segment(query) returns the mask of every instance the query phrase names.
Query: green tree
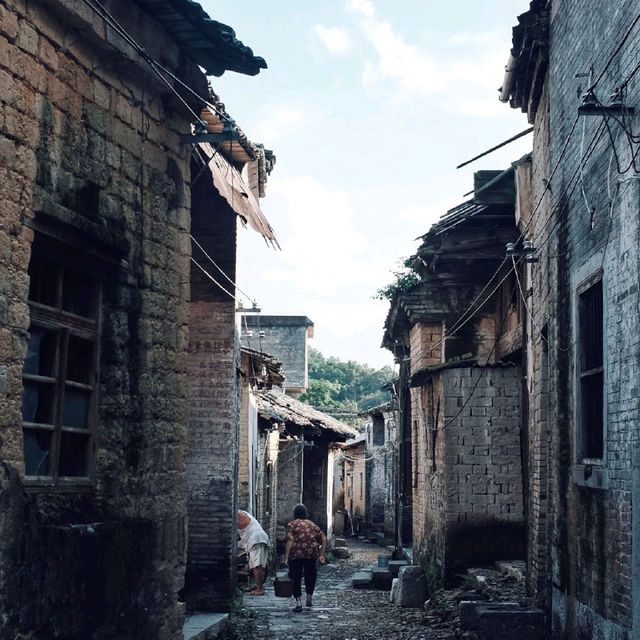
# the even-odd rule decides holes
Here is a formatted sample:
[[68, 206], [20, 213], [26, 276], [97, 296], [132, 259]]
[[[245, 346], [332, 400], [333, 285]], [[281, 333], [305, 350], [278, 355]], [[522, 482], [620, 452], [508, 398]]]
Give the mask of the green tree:
[[305, 402], [336, 417], [352, 424], [356, 424], [358, 412], [386, 402], [390, 399], [389, 393], [380, 388], [394, 377], [393, 369], [388, 366], [378, 369], [353, 361], [342, 361], [334, 357], [326, 357], [319, 351], [312, 348], [309, 353], [309, 383], [308, 390], [300, 399]]

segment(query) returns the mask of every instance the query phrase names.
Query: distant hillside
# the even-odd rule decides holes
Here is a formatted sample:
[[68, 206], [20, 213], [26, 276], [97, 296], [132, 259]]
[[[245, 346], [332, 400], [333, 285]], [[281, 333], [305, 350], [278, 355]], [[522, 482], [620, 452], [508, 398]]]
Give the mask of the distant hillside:
[[391, 398], [389, 392], [381, 391], [381, 387], [392, 379], [394, 375], [393, 369], [387, 366], [380, 369], [374, 369], [366, 365], [353, 361], [342, 361], [334, 357], [325, 358], [320, 351], [312, 348], [309, 354], [309, 390], [299, 399], [335, 417], [351, 424], [356, 424], [358, 412], [386, 402]]

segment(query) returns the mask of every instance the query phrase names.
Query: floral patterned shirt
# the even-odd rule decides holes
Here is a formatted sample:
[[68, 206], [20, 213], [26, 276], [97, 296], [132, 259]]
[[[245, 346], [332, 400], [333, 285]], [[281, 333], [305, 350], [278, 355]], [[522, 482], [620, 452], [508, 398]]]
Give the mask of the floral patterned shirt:
[[295, 519], [288, 524], [287, 529], [287, 539], [292, 541], [292, 545], [289, 554], [289, 560], [302, 559], [318, 559], [324, 535], [318, 526], [310, 520], [306, 519]]

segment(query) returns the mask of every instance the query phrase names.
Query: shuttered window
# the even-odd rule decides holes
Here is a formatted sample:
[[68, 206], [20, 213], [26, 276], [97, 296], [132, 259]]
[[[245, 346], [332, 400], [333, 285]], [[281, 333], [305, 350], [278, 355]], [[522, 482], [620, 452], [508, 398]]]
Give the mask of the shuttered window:
[[582, 291], [579, 296], [579, 316], [580, 402], [580, 419], [582, 442], [582, 458], [602, 460], [604, 453], [604, 389], [603, 366], [603, 296], [602, 279]]

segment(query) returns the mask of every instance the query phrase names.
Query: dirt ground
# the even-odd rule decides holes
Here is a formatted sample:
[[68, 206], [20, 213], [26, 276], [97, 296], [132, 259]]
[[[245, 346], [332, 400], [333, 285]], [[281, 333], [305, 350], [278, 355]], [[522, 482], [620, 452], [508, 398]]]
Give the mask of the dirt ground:
[[292, 612], [293, 603], [291, 599], [274, 597], [272, 579], [267, 582], [267, 595], [260, 597], [244, 595], [242, 608], [235, 622], [235, 638], [248, 640], [253, 638], [283, 640], [382, 640], [445, 640], [471, 637], [458, 629], [458, 604], [460, 600], [524, 601], [524, 592], [522, 583], [493, 569], [485, 568], [473, 570], [460, 588], [436, 593], [422, 609], [403, 609], [389, 602], [389, 592], [366, 589], [354, 589], [351, 584], [352, 577], [359, 570], [376, 564], [378, 556], [384, 552], [380, 547], [350, 538], [348, 544], [352, 557], [347, 560], [337, 560], [319, 569], [318, 580], [312, 609], [304, 607], [303, 613]]

